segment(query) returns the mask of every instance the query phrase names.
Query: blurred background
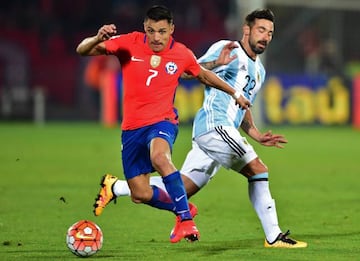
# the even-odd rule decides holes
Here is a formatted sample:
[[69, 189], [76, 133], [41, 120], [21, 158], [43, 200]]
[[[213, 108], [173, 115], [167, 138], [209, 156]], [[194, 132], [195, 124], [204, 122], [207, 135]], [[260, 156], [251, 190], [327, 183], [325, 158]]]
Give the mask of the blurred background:
[[[176, 25], [174, 38], [191, 48], [197, 57], [201, 56], [212, 43], [221, 39], [240, 40], [242, 23], [246, 14], [257, 8], [270, 7], [276, 15], [274, 38], [265, 54], [261, 56], [267, 70], [266, 84], [256, 105], [257, 118], [260, 123], [271, 124], [324, 125], [352, 125], [360, 128], [360, 31], [358, 27], [358, 18], [360, 14], [360, 0], [308, 0], [298, 1], [276, 0], [205, 0], [159, 1], [137, 0], [13, 0], [0, 2], [0, 122], [30, 121], [40, 125], [50, 121], [98, 121], [107, 126], [115, 126], [121, 122], [121, 75], [117, 61], [109, 57], [88, 58], [77, 55], [75, 51], [77, 45], [85, 37], [95, 35], [102, 24], [115, 23], [119, 33], [125, 33], [135, 30], [141, 31], [144, 14], [147, 8], [154, 4], [165, 4], [173, 11]], [[182, 122], [190, 123], [202, 101], [202, 88], [197, 81], [185, 81], [179, 86], [176, 102]]]

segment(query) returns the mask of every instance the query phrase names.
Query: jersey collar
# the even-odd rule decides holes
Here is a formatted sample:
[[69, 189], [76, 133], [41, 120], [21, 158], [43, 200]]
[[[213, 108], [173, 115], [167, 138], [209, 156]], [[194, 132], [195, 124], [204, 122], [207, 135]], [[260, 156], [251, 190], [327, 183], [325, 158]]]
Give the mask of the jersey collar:
[[238, 41], [239, 45], [240, 45], [244, 52], [249, 58], [255, 62], [257, 60], [255, 59], [254, 59], [248, 54], [246, 50], [243, 46], [241, 42], [242, 41]]

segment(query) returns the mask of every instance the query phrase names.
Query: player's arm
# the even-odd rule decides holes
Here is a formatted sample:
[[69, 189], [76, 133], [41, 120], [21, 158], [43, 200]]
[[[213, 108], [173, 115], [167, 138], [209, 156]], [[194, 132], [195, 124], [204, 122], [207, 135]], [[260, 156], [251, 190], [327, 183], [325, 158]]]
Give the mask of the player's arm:
[[257, 128], [255, 124], [253, 119], [251, 110], [249, 109], [247, 110], [246, 110], [244, 118], [241, 124], [241, 129], [246, 133], [253, 139], [261, 144], [265, 146], [274, 146], [278, 148], [283, 148], [283, 144], [287, 143], [288, 142], [283, 135], [277, 134], [272, 134], [272, 133], [271, 129], [264, 133], [261, 133]]
[[227, 93], [233, 97], [238, 105], [243, 109], [248, 109], [251, 105], [250, 101], [240, 92], [242, 91], [237, 91], [229, 85], [223, 80], [213, 72], [201, 66], [200, 67], [200, 72], [196, 78], [205, 85], [214, 87]]
[[[216, 60], [205, 62], [200, 63], [200, 65], [209, 70], [212, 70], [222, 65], [226, 65], [233, 61], [233, 60], [237, 58], [237, 55], [232, 55], [231, 57], [231, 51], [234, 49], [239, 47], [237, 43], [235, 42], [229, 42], [223, 47], [219, 55]], [[185, 73], [184, 72], [180, 78], [189, 79], [193, 78], [193, 76]]]
[[103, 43], [104, 41], [109, 39], [114, 35], [116, 34], [116, 26], [113, 24], [108, 24], [110, 25], [105, 25], [101, 27], [98, 31], [97, 35], [90, 37], [85, 38], [77, 47], [76, 50], [77, 53], [84, 56], [88, 56], [101, 55], [106, 54], [105, 44]]
[[236, 54], [231, 56], [231, 52], [234, 51], [232, 50], [239, 47], [237, 43], [232, 41], [226, 44], [225, 44], [216, 60], [208, 62], [202, 63], [201, 64], [201, 65], [209, 70], [212, 70], [219, 66], [224, 65], [226, 65], [233, 61], [233, 60], [237, 58], [237, 56]]

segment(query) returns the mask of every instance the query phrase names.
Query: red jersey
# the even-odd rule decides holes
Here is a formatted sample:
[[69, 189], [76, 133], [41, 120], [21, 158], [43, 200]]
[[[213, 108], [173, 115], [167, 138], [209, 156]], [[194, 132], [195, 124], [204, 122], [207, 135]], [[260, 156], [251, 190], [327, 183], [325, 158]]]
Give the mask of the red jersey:
[[178, 118], [177, 111], [174, 107], [174, 101], [176, 89], [179, 83], [179, 79], [182, 73], [185, 72], [194, 76], [198, 75], [200, 71], [200, 67], [193, 52], [184, 45], [175, 41], [171, 36], [169, 42], [166, 48], [160, 52], [153, 52], [148, 45], [146, 34], [138, 32], [132, 32], [132, 33], [116, 36], [104, 42], [107, 53], [117, 56], [120, 62], [123, 75], [123, 115], [122, 130], [132, 130], [166, 120], [178, 124]]

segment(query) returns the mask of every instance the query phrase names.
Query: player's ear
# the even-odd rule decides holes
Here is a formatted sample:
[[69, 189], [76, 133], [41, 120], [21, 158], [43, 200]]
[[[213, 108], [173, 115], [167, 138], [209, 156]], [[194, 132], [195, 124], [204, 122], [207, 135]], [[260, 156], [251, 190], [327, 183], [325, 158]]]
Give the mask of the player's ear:
[[250, 26], [248, 25], [244, 25], [243, 28], [243, 34], [245, 35], [249, 35], [250, 33]]
[[172, 23], [170, 26], [170, 34], [174, 34], [173, 33], [175, 29], [175, 25]]

